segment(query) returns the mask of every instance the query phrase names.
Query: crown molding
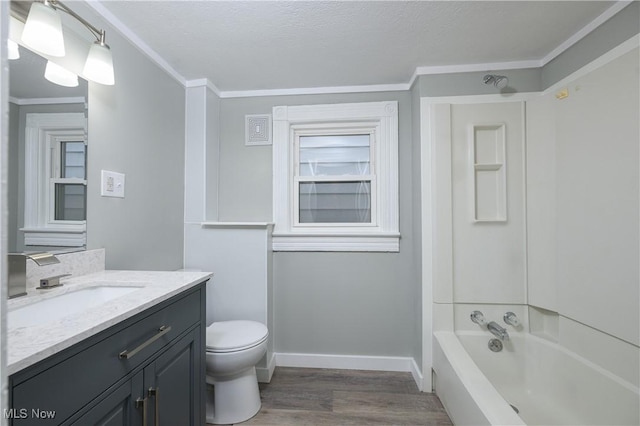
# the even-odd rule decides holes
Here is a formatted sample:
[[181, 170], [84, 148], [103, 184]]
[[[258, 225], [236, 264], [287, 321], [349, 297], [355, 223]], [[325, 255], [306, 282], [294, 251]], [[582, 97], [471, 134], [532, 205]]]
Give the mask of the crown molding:
[[398, 91], [410, 90], [418, 76], [442, 74], [475, 72], [535, 68], [540, 68], [544, 66], [633, 2], [633, 0], [620, 0], [588, 24], [582, 28], [542, 58], [529, 60], [506, 62], [468, 64], [433, 66], [418, 66], [407, 83], [352, 86], [343, 86], [252, 90], [221, 90], [213, 83], [206, 78], [189, 80], [177, 72], [173, 67], [148, 45], [134, 32], [123, 23], [97, 0], [84, 0], [88, 5], [142, 52], [186, 88], [205, 86], [221, 98], [261, 97], [266, 96], [301, 95], [352, 93]]
[[129, 40], [133, 45], [173, 78], [182, 85], [186, 87], [186, 79], [177, 71], [161, 56], [145, 42], [132, 30], [121, 21], [98, 1], [93, 1], [85, 0], [85, 3], [110, 24], [118, 32], [125, 38]]
[[185, 87], [188, 88], [201, 87], [205, 87], [214, 92], [217, 96], [221, 97], [222, 92], [207, 78], [200, 79], [188, 80], [185, 82]]
[[570, 74], [561, 80], [555, 83], [543, 91], [542, 94], [547, 94], [552, 93], [562, 88], [571, 82], [588, 74], [593, 71], [622, 56], [636, 48], [640, 47], [640, 34], [634, 36], [582, 67], [576, 71]]
[[446, 74], [457, 73], [480, 72], [484, 72], [500, 70], [522, 69], [531, 68], [538, 68], [542, 66], [541, 60], [526, 60], [524, 61], [501, 62], [493, 63], [463, 64], [459, 65], [431, 66], [416, 67], [415, 75], [425, 75]]
[[616, 2], [613, 6], [608, 9], [599, 16], [562, 43], [541, 59], [541, 66], [545, 65], [554, 59], [572, 46], [593, 31], [602, 24], [633, 2], [633, 0], [622, 0]]
[[235, 91], [221, 91], [219, 96], [222, 98], [234, 98], [249, 97], [272, 96], [297, 95], [329, 94], [350, 93], [380, 92], [393, 91], [407, 91], [410, 87], [409, 83], [402, 83], [398, 84], [363, 85], [349, 86], [318, 87], [304, 88], [275, 89], [257, 90]]
[[50, 98], [18, 98], [9, 96], [9, 102], [20, 106], [27, 105], [37, 105], [60, 104], [84, 104], [86, 101], [85, 97], [72, 97]]

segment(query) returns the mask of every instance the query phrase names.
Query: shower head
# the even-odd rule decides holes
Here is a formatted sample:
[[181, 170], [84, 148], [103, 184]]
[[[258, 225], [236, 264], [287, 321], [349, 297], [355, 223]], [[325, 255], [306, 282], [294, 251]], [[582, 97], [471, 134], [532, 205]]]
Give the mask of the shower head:
[[507, 87], [508, 83], [508, 79], [506, 76], [490, 74], [488, 74], [483, 77], [483, 82], [488, 85], [492, 85], [500, 89]]

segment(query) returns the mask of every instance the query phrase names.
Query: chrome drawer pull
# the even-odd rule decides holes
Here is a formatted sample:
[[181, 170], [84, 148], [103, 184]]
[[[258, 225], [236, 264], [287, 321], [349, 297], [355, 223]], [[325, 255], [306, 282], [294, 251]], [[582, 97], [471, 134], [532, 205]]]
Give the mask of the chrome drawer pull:
[[162, 326], [158, 329], [158, 333], [131, 351], [125, 350], [119, 353], [119, 359], [129, 359], [142, 350], [160, 338], [164, 335], [171, 331], [171, 326]]
[[143, 422], [143, 426], [148, 426], [147, 421], [147, 408], [146, 410], [147, 402], [147, 398], [137, 398], [135, 402], [135, 408], [138, 409], [142, 409]]
[[148, 396], [150, 397], [154, 397], [155, 399], [155, 415], [154, 426], [159, 426], [160, 424], [159, 411], [159, 387], [154, 388], [149, 388], [148, 391]]

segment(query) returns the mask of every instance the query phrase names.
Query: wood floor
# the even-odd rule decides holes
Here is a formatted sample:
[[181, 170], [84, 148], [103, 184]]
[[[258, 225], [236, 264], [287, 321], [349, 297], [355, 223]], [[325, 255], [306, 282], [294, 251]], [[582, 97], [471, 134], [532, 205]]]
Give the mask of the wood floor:
[[330, 426], [353, 425], [448, 425], [452, 424], [436, 394], [419, 392], [410, 373], [322, 369], [287, 368], [277, 367], [270, 384], [260, 384], [262, 407], [257, 415], [241, 425], [277, 425], [281, 426], [296, 425]]

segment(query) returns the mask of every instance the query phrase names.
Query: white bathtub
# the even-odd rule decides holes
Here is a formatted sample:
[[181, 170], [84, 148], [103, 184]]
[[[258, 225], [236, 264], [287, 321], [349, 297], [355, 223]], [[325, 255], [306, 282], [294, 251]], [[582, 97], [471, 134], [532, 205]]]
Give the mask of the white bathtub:
[[[434, 355], [435, 389], [455, 425], [477, 425], [482, 424], [511, 425], [640, 425], [640, 394], [638, 388], [558, 345], [530, 334], [523, 333], [506, 342], [502, 351], [495, 353], [489, 350], [487, 344], [491, 336], [485, 332], [465, 331], [461, 332], [434, 332]], [[518, 415], [512, 406], [520, 410]]]

